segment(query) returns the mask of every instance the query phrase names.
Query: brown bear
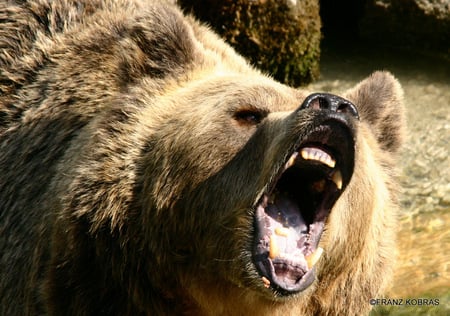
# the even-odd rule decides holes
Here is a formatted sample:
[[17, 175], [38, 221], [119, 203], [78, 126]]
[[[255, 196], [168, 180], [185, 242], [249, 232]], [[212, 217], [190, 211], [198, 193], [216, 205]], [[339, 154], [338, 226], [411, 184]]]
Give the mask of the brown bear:
[[377, 72], [341, 96], [298, 90], [278, 83], [253, 68], [206, 27], [185, 16], [172, 4], [159, 1], [125, 0], [1, 1], [0, 10], [0, 315], [361, 315], [370, 311], [369, 299], [376, 297], [389, 280], [395, 245], [396, 208], [394, 160], [402, 139], [404, 125], [401, 87], [388, 72]]

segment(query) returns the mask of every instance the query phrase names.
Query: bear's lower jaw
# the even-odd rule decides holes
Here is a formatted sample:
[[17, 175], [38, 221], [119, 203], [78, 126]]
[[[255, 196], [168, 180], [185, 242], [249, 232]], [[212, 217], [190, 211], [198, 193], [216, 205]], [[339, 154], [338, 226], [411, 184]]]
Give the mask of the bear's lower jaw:
[[[265, 287], [274, 289], [278, 295], [284, 296], [304, 290], [315, 280], [314, 267], [320, 258], [323, 250], [318, 245], [325, 224], [324, 220], [317, 219], [311, 223], [306, 222], [297, 206], [289, 197], [280, 194], [264, 208], [264, 203], [257, 207], [255, 218], [257, 230], [256, 247], [253, 258], [258, 271], [263, 275], [262, 279]], [[318, 212], [324, 214], [325, 210]]]
[[354, 163], [354, 139], [352, 130], [343, 124], [332, 121], [326, 121], [318, 126], [308, 135], [288, 157], [275, 179], [274, 183], [268, 184], [268, 190], [259, 200], [255, 207], [255, 214], [254, 221], [255, 229], [253, 255], [253, 262], [261, 277], [263, 286], [269, 289], [278, 297], [287, 296], [304, 290], [310, 286], [315, 278], [315, 265], [319, 260], [323, 250], [318, 245], [329, 214], [335, 203], [350, 180]]

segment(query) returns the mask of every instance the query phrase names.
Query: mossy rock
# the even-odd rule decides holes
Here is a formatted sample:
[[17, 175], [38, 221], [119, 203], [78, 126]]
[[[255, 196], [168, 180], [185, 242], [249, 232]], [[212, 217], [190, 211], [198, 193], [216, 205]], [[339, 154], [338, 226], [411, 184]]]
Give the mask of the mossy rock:
[[318, 77], [319, 73], [320, 44], [321, 34], [320, 30], [321, 26], [318, 0], [305, 0], [301, 1], [289, 0], [282, 1], [278, 0], [190, 0], [181, 0], [177, 2], [188, 12], [192, 10], [195, 16], [209, 24], [240, 53], [248, 58], [252, 64], [264, 71], [269, 73], [276, 79], [284, 83], [297, 86], [309, 83]]

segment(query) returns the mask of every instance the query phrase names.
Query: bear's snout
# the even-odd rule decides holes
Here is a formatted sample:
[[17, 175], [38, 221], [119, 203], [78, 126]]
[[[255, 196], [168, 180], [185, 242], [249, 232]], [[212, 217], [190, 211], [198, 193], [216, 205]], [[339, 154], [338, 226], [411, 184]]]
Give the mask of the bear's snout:
[[[353, 174], [355, 159], [355, 142], [356, 128], [354, 121], [358, 119], [358, 110], [351, 102], [331, 94], [319, 93], [308, 96], [299, 109], [282, 121], [284, 125], [292, 127], [287, 129], [286, 138], [291, 141], [285, 154], [280, 155], [284, 160], [274, 163], [274, 173], [268, 179], [265, 192], [254, 207], [254, 220], [253, 263], [261, 278], [261, 290], [276, 298], [286, 297], [305, 290], [314, 282], [317, 268], [315, 267], [324, 250], [318, 245], [335, 204], [350, 181]], [[274, 138], [274, 143], [279, 142], [279, 138]]]

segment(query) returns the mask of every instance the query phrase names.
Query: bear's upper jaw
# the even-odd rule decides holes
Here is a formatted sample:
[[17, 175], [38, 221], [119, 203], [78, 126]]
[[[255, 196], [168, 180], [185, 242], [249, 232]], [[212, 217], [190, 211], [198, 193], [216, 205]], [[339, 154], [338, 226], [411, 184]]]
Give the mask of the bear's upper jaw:
[[350, 180], [354, 163], [354, 143], [352, 129], [338, 121], [328, 120], [320, 124], [297, 145], [293, 153], [289, 154], [282, 168], [278, 172], [274, 182], [269, 184], [268, 190], [261, 198], [255, 207], [255, 238], [253, 256], [253, 261], [262, 278], [263, 285], [271, 290], [278, 296], [284, 296], [304, 290], [314, 281], [314, 266], [320, 257], [322, 250], [318, 245], [329, 214], [335, 203]]

